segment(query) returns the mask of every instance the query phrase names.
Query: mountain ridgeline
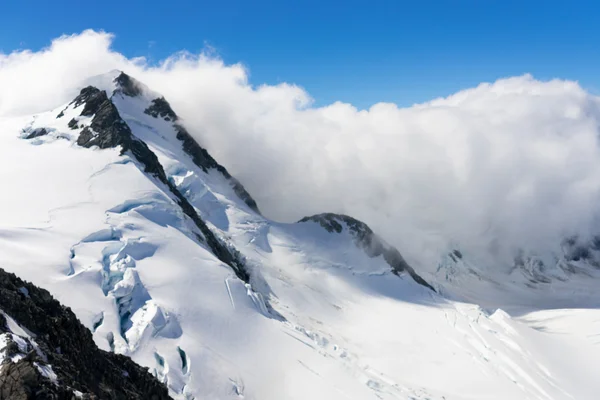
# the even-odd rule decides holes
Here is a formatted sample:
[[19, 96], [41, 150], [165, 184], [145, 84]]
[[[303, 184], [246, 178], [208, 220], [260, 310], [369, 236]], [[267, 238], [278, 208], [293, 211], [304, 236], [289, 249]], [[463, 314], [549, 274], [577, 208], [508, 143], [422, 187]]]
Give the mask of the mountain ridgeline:
[[[406, 262], [399, 251], [379, 238], [366, 224], [346, 215], [328, 213], [306, 217], [294, 224], [279, 224], [264, 218], [251, 194], [197, 142], [165, 98], [152, 92], [133, 78], [120, 71], [108, 88], [102, 84], [85, 86], [67, 106], [35, 117], [19, 136], [33, 145], [67, 139], [71, 143], [66, 149], [78, 157], [95, 151], [98, 160], [111, 159], [90, 176], [107, 178], [110, 165], [113, 178], [96, 187], [96, 192], [112, 196], [107, 208], [95, 199], [92, 189], [83, 188], [92, 199], [78, 204], [103, 207], [100, 214], [103, 225], [100, 230], [85, 230], [85, 236], [75, 243], [69, 241], [68, 267], [64, 275], [48, 279], [53, 282], [91, 283], [93, 289], [82, 297], [89, 301], [87, 314], [77, 314], [88, 326], [81, 324], [70, 309], [61, 305], [45, 290], [0, 270], [0, 399], [168, 399], [170, 395], [187, 400], [212, 389], [205, 382], [211, 370], [228, 377], [222, 393], [243, 397], [244, 383], [232, 379], [221, 364], [199, 355], [198, 341], [203, 329], [221, 323], [224, 314], [222, 296], [225, 291], [236, 321], [243, 318], [280, 336], [280, 330], [270, 320], [293, 326], [281, 309], [281, 296], [289, 286], [274, 268], [294, 270], [293, 259], [268, 258], [275, 253], [269, 241], [277, 245], [277, 237], [289, 237], [286, 228], [303, 228], [303, 224], [316, 223], [307, 230], [331, 238], [343, 232], [351, 234], [331, 246], [323, 242], [315, 255], [294, 246], [281, 246], [279, 252], [299, 249], [294, 256], [318, 257], [323, 271], [337, 266], [348, 250], [358, 255], [368, 278], [372, 268], [379, 268], [373, 279], [391, 280], [401, 288], [427, 295], [435, 289]], [[165, 279], [185, 262], [186, 268], [177, 275], [183, 279], [146, 284], [160, 277]], [[197, 319], [190, 318], [188, 313], [201, 313], [212, 300], [219, 312], [206, 313]], [[166, 260], [161, 252], [176, 244], [183, 247]], [[176, 231], [184, 236], [167, 244], [161, 240]], [[172, 299], [179, 295], [191, 296], [177, 305]], [[130, 356], [153, 371], [153, 375], [126, 356]], [[318, 337], [296, 324], [295, 331]], [[221, 340], [223, 328], [218, 335], [207, 334], [210, 340]], [[117, 182], [125, 172], [131, 181]], [[203, 303], [187, 308], [189, 304], [201, 298]], [[234, 341], [248, 341], [243, 332]], [[72, 306], [69, 294], [60, 299]], [[159, 236], [147, 233], [163, 227]], [[321, 339], [319, 346], [328, 346], [329, 340]], [[243, 312], [244, 307], [252, 307], [253, 312]], [[153, 275], [147, 268], [159, 268]], [[35, 282], [36, 275], [24, 275]], [[223, 320], [229, 330], [233, 323]], [[170, 294], [159, 293], [165, 287]]]
[[[185, 214], [194, 222], [203, 235], [206, 242], [218, 258], [231, 267], [239, 278], [249, 283], [251, 277], [244, 260], [236, 250], [223, 244], [207, 226], [205, 222], [185, 197], [167, 178], [163, 168], [156, 156], [143, 141], [135, 137], [127, 124], [121, 117], [117, 108], [105, 92], [89, 85], [70, 103], [77, 107], [84, 104], [81, 116], [93, 116], [91, 124], [82, 130], [77, 142], [80, 146], [87, 147], [112, 148], [120, 146], [123, 154], [128, 152], [142, 165], [145, 172], [152, 175], [168, 188]], [[348, 216], [330, 213], [326, 213], [304, 218], [298, 222], [314, 221], [330, 232], [341, 232], [343, 222], [348, 227], [356, 240], [356, 244], [360, 247], [371, 257], [383, 256], [394, 274], [407, 273], [419, 284], [435, 291], [404, 259], [397, 249], [384, 243], [366, 224]], [[260, 214], [257, 203], [241, 184], [201, 146], [194, 140], [164, 97], [153, 98], [150, 106], [144, 110], [145, 114], [171, 122], [184, 151], [196, 165], [206, 172], [214, 170], [221, 174], [228, 180], [236, 195], [253, 211]], [[116, 88], [115, 93], [131, 97], [139, 96], [143, 91], [142, 85], [122, 71], [115, 79]], [[70, 125], [76, 126], [76, 121], [71, 121]]]
[[[155, 154], [150, 150], [147, 144], [135, 137], [127, 124], [121, 117], [115, 105], [108, 97], [106, 92], [90, 86], [83, 89], [80, 94], [72, 103], [76, 106], [85, 104], [81, 116], [93, 116], [91, 124], [83, 129], [77, 140], [78, 145], [89, 148], [96, 146], [102, 149], [121, 146], [121, 154], [131, 153], [132, 157], [140, 163], [146, 173], [150, 174], [168, 188], [185, 214], [194, 222], [204, 237], [203, 238], [217, 257], [232, 268], [239, 278], [247, 282], [249, 281], [249, 275], [244, 269], [243, 262], [238, 259], [238, 254], [229, 250], [220, 242], [187, 200], [173, 184], [168, 180], [163, 168]], [[127, 84], [121, 90], [126, 96], [140, 94], [140, 89], [136, 89], [133, 79], [122, 73], [116, 78], [116, 82]], [[202, 151], [207, 152], [196, 144], [196, 146]]]
[[436, 290], [420, 276], [415, 271], [404, 259], [397, 249], [389, 245], [376, 235], [368, 225], [361, 221], [345, 215], [330, 213], [321, 214], [305, 217], [299, 221], [300, 223], [310, 221], [315, 222], [331, 233], [341, 233], [346, 225], [355, 240], [356, 245], [363, 249], [370, 257], [374, 257], [383, 256], [384, 260], [389, 264], [393, 273], [398, 275], [404, 272], [408, 273], [416, 282], [434, 291]]

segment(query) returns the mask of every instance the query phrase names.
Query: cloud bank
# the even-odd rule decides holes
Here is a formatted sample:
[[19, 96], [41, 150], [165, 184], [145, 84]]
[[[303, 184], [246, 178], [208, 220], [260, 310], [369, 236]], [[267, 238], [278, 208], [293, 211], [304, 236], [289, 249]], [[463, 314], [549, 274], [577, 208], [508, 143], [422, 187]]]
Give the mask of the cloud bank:
[[341, 102], [318, 108], [311, 107], [311, 98], [302, 88], [289, 84], [253, 86], [248, 83], [248, 71], [241, 65], [226, 65], [214, 55], [177, 53], [157, 65], [148, 65], [144, 59], [130, 59], [111, 49], [112, 35], [101, 32], [88, 31], [54, 40], [47, 49], [0, 54], [0, 117], [45, 111], [72, 100], [86, 78], [120, 68], [166, 96], [196, 138], [246, 186], [266, 215], [280, 221], [294, 221], [306, 215], [328, 211], [345, 213], [363, 220], [421, 267], [433, 268], [440, 252], [457, 245], [469, 253], [506, 255], [522, 246], [541, 252], [556, 248], [561, 238], [574, 233], [587, 234], [593, 231], [600, 202], [600, 155], [598, 143], [600, 115], [600, 100], [586, 92], [576, 82], [557, 80], [542, 82], [527, 75], [485, 83], [444, 98], [406, 108], [383, 102], [363, 111]]

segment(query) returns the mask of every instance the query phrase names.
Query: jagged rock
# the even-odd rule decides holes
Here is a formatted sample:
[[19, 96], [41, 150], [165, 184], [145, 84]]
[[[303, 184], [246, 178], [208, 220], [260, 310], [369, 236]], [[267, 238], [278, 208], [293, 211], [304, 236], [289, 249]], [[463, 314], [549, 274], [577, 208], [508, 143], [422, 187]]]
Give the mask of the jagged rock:
[[94, 115], [92, 111], [90, 114], [90, 110], [97, 109], [99, 105], [103, 100], [100, 90], [92, 86], [89, 86], [83, 89], [82, 89], [80, 93], [70, 104], [73, 104], [75, 108], [85, 104], [84, 110], [82, 111], [81, 115], [88, 116]]
[[77, 141], [80, 146], [87, 147], [97, 146], [102, 149], [107, 148], [114, 148], [122, 144], [124, 151], [129, 150], [129, 145], [132, 137], [130, 129], [121, 118], [116, 107], [108, 98], [105, 91], [97, 91], [89, 97], [81, 114], [83, 116], [94, 116], [90, 125], [83, 129]]
[[2, 333], [7, 332], [8, 326], [7, 327], [7, 322], [5, 316], [2, 314], [0, 314], [0, 333]]
[[[168, 390], [145, 369], [137, 365], [127, 357], [103, 351], [97, 348], [89, 330], [80, 323], [70, 309], [61, 305], [45, 290], [0, 269], [0, 309], [12, 318], [23, 328], [36, 336], [30, 337], [20, 337], [21, 347], [24, 342], [28, 352], [26, 356], [15, 361], [11, 357], [22, 351], [16, 343], [10, 341], [3, 351], [7, 356], [0, 370], [0, 400], [28, 399], [41, 399], [70, 400], [76, 398], [75, 390], [81, 393], [88, 399], [169, 399]], [[56, 376], [55, 381], [41, 373], [41, 367], [50, 368]], [[8, 332], [6, 321], [3, 315], [0, 325], [3, 332]]]
[[381, 239], [376, 235], [368, 225], [361, 221], [346, 215], [330, 213], [325, 213], [302, 218], [299, 223], [311, 221], [318, 223], [329, 232], [341, 233], [343, 230], [343, 224], [347, 226], [355, 240], [356, 244], [363, 249], [368, 256], [375, 257], [382, 255], [391, 268], [393, 273], [397, 275], [403, 272], [407, 272], [416, 282], [434, 291], [436, 290], [420, 276], [413, 269], [404, 259], [396, 248], [385, 245]]
[[152, 104], [143, 112], [156, 118], [160, 117], [167, 121], [174, 121], [178, 120], [178, 117], [172, 109], [170, 105], [163, 96], [152, 100]]
[[118, 85], [118, 91], [128, 96], [133, 97], [140, 95], [142, 91], [140, 87], [136, 81], [128, 75], [123, 72], [121, 72], [119, 76], [114, 80]]
[[78, 124], [76, 120], [75, 119], [71, 119], [68, 124], [68, 127], [71, 129], [78, 129]]
[[3, 367], [0, 377], [0, 399], [5, 400], [27, 400], [31, 399], [66, 400], [70, 400], [74, 397], [74, 393], [65, 388], [59, 386], [55, 386], [49, 381], [43, 378], [38, 370], [31, 363], [24, 360], [21, 360], [16, 363], [10, 363]]

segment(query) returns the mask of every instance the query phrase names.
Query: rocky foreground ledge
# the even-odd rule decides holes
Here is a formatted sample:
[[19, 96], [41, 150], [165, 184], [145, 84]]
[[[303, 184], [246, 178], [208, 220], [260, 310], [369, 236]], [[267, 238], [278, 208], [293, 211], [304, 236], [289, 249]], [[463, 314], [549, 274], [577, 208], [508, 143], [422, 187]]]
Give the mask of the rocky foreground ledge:
[[70, 308], [63, 306], [51, 296], [49, 292], [0, 269], [0, 400], [21, 400], [124, 399], [157, 400], [170, 399], [167, 388], [144, 368], [136, 364], [127, 357], [98, 349], [93, 340], [91, 332], [79, 322]]

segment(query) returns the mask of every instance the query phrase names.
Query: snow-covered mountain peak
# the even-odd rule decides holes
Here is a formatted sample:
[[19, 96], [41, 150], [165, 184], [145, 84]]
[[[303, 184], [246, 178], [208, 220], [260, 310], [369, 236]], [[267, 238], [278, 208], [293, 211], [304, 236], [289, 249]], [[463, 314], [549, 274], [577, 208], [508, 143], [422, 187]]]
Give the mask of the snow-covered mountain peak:
[[[589, 399], [599, 390], [594, 374], [600, 354], [587, 335], [594, 330], [595, 310], [569, 314], [555, 308], [581, 291], [589, 297], [597, 276], [589, 273], [586, 281], [574, 279], [536, 283], [532, 289], [524, 284], [531, 279], [521, 273], [491, 273], [458, 246], [445, 253], [435, 273], [427, 274], [407, 261], [364, 222], [345, 215], [326, 213], [307, 217], [296, 223], [278, 223], [263, 216], [251, 196], [201, 144], [203, 138], [188, 130], [164, 97], [119, 70], [89, 80], [72, 102], [33, 117], [0, 120], [0, 160], [20, 169], [16, 175], [10, 168], [0, 169], [0, 178], [11, 191], [0, 211], [0, 266], [46, 289], [75, 312], [100, 348], [130, 356], [168, 386], [171, 396], [180, 399], [426, 399], [465, 400], [485, 398], [508, 399]], [[565, 264], [593, 268], [596, 248], [574, 242], [565, 249]], [[578, 322], [583, 329], [563, 335], [553, 335], [565, 327], [559, 321]], [[537, 274], [543, 268], [524, 256], [522, 269]]]
[[115, 69], [106, 73], [88, 78], [82, 83], [82, 87], [91, 86], [106, 92], [108, 97], [111, 97], [116, 94], [132, 97], [143, 97], [154, 98], [160, 96], [143, 83], [132, 77], [123, 71]]

